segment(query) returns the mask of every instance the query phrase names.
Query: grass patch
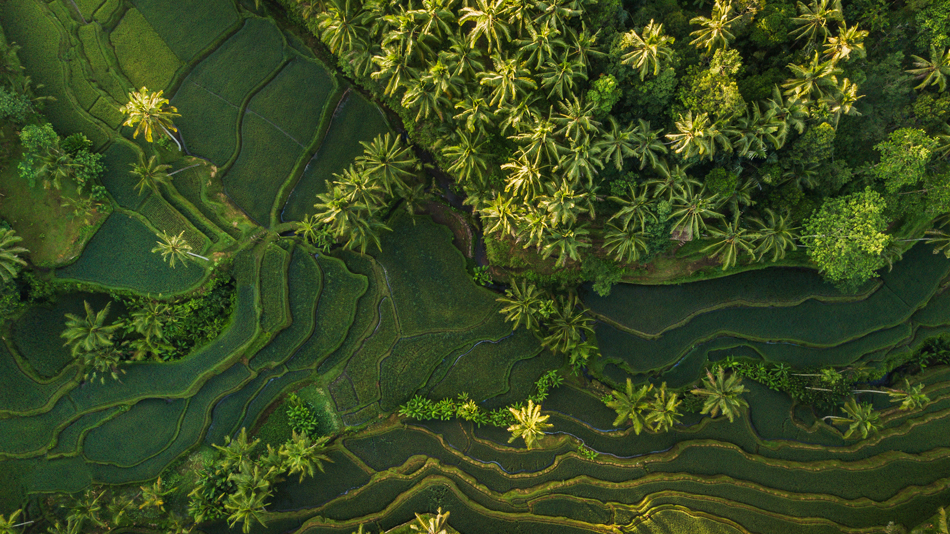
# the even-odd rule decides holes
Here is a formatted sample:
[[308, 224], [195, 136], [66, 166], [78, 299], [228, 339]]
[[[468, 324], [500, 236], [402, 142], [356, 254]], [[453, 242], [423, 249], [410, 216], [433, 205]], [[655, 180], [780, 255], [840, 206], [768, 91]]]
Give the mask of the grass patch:
[[100, 425], [107, 420], [122, 412], [123, 407], [114, 407], [86, 414], [76, 420], [61, 431], [57, 437], [57, 443], [48, 453], [49, 458], [61, 455], [72, 455], [80, 453], [81, 441], [87, 432]]
[[[187, 80], [199, 85], [214, 94], [235, 105], [240, 105], [251, 90], [257, 86], [279, 66], [283, 58], [284, 43], [280, 32], [271, 20], [252, 18], [245, 21], [244, 26], [198, 65], [192, 72]], [[199, 110], [204, 116], [205, 110]]]
[[237, 146], [236, 133], [239, 115], [239, 107], [213, 94], [204, 88], [194, 83], [192, 77], [188, 77], [170, 102], [177, 107], [182, 116], [176, 119], [176, 124], [186, 147], [193, 153], [209, 160], [217, 166], [221, 166], [231, 159]]
[[154, 30], [179, 59], [185, 62], [190, 62], [202, 51], [208, 47], [240, 19], [234, 4], [227, 0], [177, 0], [171, 3], [163, 0], [133, 0], [132, 2], [150, 24]]
[[[131, 467], [162, 451], [174, 438], [178, 430], [178, 424], [188, 403], [185, 399], [172, 400], [158, 399], [146, 399], [139, 402], [123, 413], [89, 432], [83, 441], [83, 455], [90, 461], [116, 464], [118, 466]], [[140, 428], [149, 428], [149, 432], [140, 432]]]
[[[55, 436], [57, 429], [77, 413], [76, 407], [65, 399], [61, 399], [48, 411], [31, 417], [13, 417], [0, 420], [0, 432], [3, 432], [4, 439], [0, 443], [0, 453], [12, 455], [20, 455], [39, 454], [51, 443]], [[4, 365], [3, 373], [0, 377], [11, 382], [3, 385], [4, 396], [12, 396], [25, 397], [29, 400], [29, 390], [23, 386], [28, 382], [22, 377], [17, 377], [8, 365]], [[0, 363], [6, 363], [10, 358], [6, 345], [0, 344]], [[0, 402], [8, 400], [3, 398]]]
[[89, 110], [90, 114], [99, 119], [114, 129], [118, 129], [124, 121], [124, 116], [119, 110], [119, 106], [112, 98], [105, 96], [100, 96]]
[[261, 291], [262, 311], [261, 324], [263, 329], [268, 332], [275, 332], [289, 325], [291, 318], [291, 313], [288, 302], [288, 283], [287, 276], [290, 254], [274, 244], [269, 244], [265, 253], [261, 270]]
[[9, 223], [23, 240], [20, 244], [30, 251], [28, 258], [34, 265], [46, 268], [55, 267], [69, 263], [79, 256], [86, 244], [93, 236], [97, 228], [109, 216], [110, 206], [100, 206], [87, 222], [81, 217], [76, 217], [72, 208], [63, 206], [67, 198], [75, 198], [77, 194], [75, 183], [70, 181], [64, 183], [62, 190], [46, 190], [39, 186], [31, 188], [19, 175], [15, 164], [0, 165], [0, 216]]
[[138, 148], [129, 141], [122, 139], [116, 141], [104, 153], [103, 161], [107, 170], [101, 175], [101, 181], [115, 201], [122, 207], [134, 210], [140, 206], [144, 198], [135, 191], [136, 180], [130, 173], [132, 165], [137, 164], [138, 160]]
[[182, 64], [144, 17], [137, 9], [132, 8], [127, 10], [120, 23], [110, 34], [110, 39], [115, 51], [120, 67], [135, 88], [147, 87], [152, 91], [165, 90]]
[[265, 227], [271, 225], [271, 211], [282, 186], [286, 182], [305, 148], [257, 115], [248, 114], [244, 116], [242, 142], [238, 159], [223, 178], [224, 185], [230, 197], [252, 218]]
[[337, 104], [327, 133], [320, 147], [306, 168], [302, 177], [290, 195], [280, 215], [281, 221], [298, 221], [312, 213], [317, 194], [327, 191], [326, 180], [332, 179], [332, 174], [341, 172], [363, 153], [363, 148], [358, 141], [370, 142], [375, 136], [388, 132], [389, 128], [381, 112], [376, 106], [354, 91], [348, 91], [341, 102]]
[[176, 235], [183, 233], [185, 240], [191, 245], [195, 252], [201, 253], [209, 244], [209, 239], [195, 228], [183, 215], [173, 208], [160, 196], [153, 193], [146, 193], [148, 196], [139, 209], [140, 213], [145, 216], [157, 230]]
[[319, 124], [324, 107], [331, 104], [327, 101], [336, 87], [335, 79], [323, 66], [315, 61], [301, 58], [296, 58], [286, 65], [277, 77], [253, 97], [248, 106], [248, 112], [259, 115], [274, 124], [301, 145], [308, 145]]
[[436, 330], [443, 331], [467, 329], [488, 318], [498, 307], [493, 293], [475, 285], [466, 271], [464, 257], [451, 245], [452, 235], [446, 228], [435, 224], [427, 217], [416, 217], [415, 221], [401, 214], [391, 224], [394, 231], [382, 235], [382, 253], [376, 253], [377, 261], [385, 268], [403, 335], [407, 336]]
[[78, 6], [83, 17], [87, 20], [91, 19], [96, 10], [101, 6], [104, 0], [76, 0], [76, 5]]
[[341, 396], [339, 400], [341, 410], [354, 408], [358, 405], [369, 403], [380, 398], [379, 370], [379, 361], [388, 355], [399, 338], [399, 330], [396, 321], [391, 299], [386, 298], [379, 306], [380, 312], [379, 322], [374, 331], [348, 361], [345, 372], [351, 381], [357, 399], [357, 403], [344, 405], [348, 396]]
[[189, 289], [198, 284], [205, 274], [205, 269], [202, 265], [191, 262], [173, 269], [163, 261], [160, 254], [151, 252], [157, 242], [155, 232], [140, 221], [124, 213], [113, 213], [106, 221], [86, 247], [78, 261], [56, 272], [57, 277], [95, 283], [108, 287], [123, 288], [143, 293], [164, 294], [178, 293]]

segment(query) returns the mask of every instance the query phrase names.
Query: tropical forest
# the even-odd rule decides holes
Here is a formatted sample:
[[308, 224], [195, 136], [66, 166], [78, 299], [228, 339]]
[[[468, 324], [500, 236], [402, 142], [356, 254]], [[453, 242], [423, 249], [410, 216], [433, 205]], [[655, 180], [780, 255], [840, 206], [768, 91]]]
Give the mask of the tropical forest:
[[0, 0], [0, 534], [950, 534], [950, 0]]

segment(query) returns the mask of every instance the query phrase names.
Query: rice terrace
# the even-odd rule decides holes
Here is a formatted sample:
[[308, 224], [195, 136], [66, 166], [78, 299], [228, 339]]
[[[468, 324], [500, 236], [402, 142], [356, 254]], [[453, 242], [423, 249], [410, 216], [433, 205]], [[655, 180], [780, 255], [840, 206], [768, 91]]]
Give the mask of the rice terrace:
[[0, 0], [0, 534], [162, 533], [325, 534], [339, 533], [950, 534], [950, 63], [950, 2], [942, 0]]

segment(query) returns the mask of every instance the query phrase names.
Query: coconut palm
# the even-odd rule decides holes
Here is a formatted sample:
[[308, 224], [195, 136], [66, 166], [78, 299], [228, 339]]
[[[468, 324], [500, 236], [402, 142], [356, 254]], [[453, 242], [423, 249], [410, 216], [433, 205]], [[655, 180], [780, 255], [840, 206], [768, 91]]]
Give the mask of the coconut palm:
[[785, 126], [777, 116], [775, 109], [767, 107], [765, 113], [761, 111], [758, 103], [754, 102], [746, 108], [745, 113], [734, 120], [730, 133], [733, 138], [732, 143], [736, 154], [740, 157], [747, 157], [751, 159], [756, 157], [764, 158], [770, 148], [778, 149], [783, 145], [784, 139], [780, 137], [781, 133]]
[[[460, 26], [470, 21], [475, 24], [468, 34], [469, 47], [474, 48], [480, 37], [484, 36], [487, 43], [487, 49], [490, 54], [494, 48], [499, 49], [503, 48], [505, 43], [511, 39], [505, 15], [506, 5], [505, 0], [476, 0], [476, 7], [466, 7], [462, 9], [459, 21]], [[500, 39], [503, 35], [505, 40]]]
[[66, 320], [66, 328], [61, 335], [66, 341], [64, 345], [70, 348], [71, 353], [75, 356], [84, 353], [91, 353], [113, 344], [112, 339], [114, 333], [122, 324], [116, 323], [106, 326], [105, 321], [109, 313], [111, 302], [100, 311], [96, 313], [88, 302], [84, 301], [86, 314], [84, 318], [70, 313], [65, 314]]
[[326, 10], [317, 16], [317, 27], [320, 33], [321, 40], [328, 46], [331, 52], [338, 55], [356, 48], [365, 48], [364, 40], [366, 29], [362, 23], [363, 19], [359, 2], [355, 0], [330, 0]]
[[836, 84], [834, 92], [830, 93], [820, 100], [820, 103], [830, 112], [835, 116], [835, 128], [837, 126], [841, 115], [861, 115], [854, 107], [854, 103], [865, 95], [857, 95], [858, 86], [850, 81], [848, 78], [843, 78], [839, 84]]
[[823, 420], [832, 419], [832, 423], [838, 425], [850, 425], [843, 438], [848, 439], [856, 432], [860, 432], [862, 439], [866, 439], [870, 433], [874, 433], [879, 431], [881, 425], [879, 413], [875, 412], [872, 405], [867, 403], [858, 404], [852, 396], [842, 408], [846, 415], [845, 417], [835, 416], [825, 416]]
[[742, 409], [749, 406], [747, 401], [739, 396], [748, 390], [741, 383], [741, 378], [738, 374], [732, 373], [726, 378], [723, 366], [718, 366], [715, 375], [711, 370], [707, 370], [706, 376], [703, 380], [703, 387], [691, 390], [694, 394], [706, 397], [701, 414], [709, 414], [715, 417], [721, 412], [732, 423], [734, 418]]
[[53, 188], [60, 191], [63, 182], [74, 179], [78, 170], [81, 166], [74, 161], [73, 157], [57, 146], [49, 148], [39, 159], [39, 164], [34, 171], [34, 179], [38, 179], [42, 182], [45, 189]]
[[831, 61], [836, 62], [849, 59], [851, 54], [854, 53], [856, 57], [861, 58], [866, 56], [863, 41], [868, 36], [869, 32], [858, 29], [858, 24], [849, 28], [842, 22], [839, 26], [837, 35], [827, 37], [823, 51], [826, 57]]
[[650, 429], [655, 432], [665, 432], [670, 430], [674, 424], [676, 424], [681, 416], [680, 409], [682, 402], [677, 393], [670, 393], [667, 389], [665, 381], [654, 393], [654, 396], [650, 403], [649, 410], [646, 416], [645, 420]]
[[517, 422], [507, 429], [512, 434], [508, 442], [511, 443], [519, 438], [523, 438], [528, 449], [535, 448], [540, 437], [546, 429], [553, 427], [553, 425], [545, 422], [551, 417], [547, 415], [541, 415], [541, 406], [534, 404], [533, 400], [529, 399], [528, 406], [518, 409], [510, 406], [509, 410]]
[[106, 523], [99, 517], [104, 508], [100, 500], [106, 492], [102, 491], [86, 490], [81, 497], [73, 499], [67, 517], [67, 524], [74, 526], [76, 533], [80, 532], [84, 524], [88, 521], [99, 527], [107, 527]]
[[825, 88], [835, 84], [835, 75], [842, 71], [831, 61], [821, 61], [818, 52], [814, 51], [810, 63], [806, 65], [789, 64], [788, 67], [795, 77], [786, 81], [782, 86], [786, 88], [785, 95], [790, 95], [800, 99], [819, 99], [825, 96]]
[[798, 34], [796, 39], [806, 38], [810, 40], [816, 40], [825, 39], [828, 34], [827, 24], [831, 21], [843, 21], [840, 0], [813, 0], [810, 6], [798, 1], [799, 16], [791, 19], [795, 23], [801, 26], [790, 34], [793, 35]]
[[487, 206], [480, 210], [480, 214], [483, 221], [484, 230], [486, 234], [497, 233], [503, 236], [508, 235], [514, 235], [514, 230], [516, 226], [518, 211], [518, 207], [514, 203], [514, 198], [506, 195], [496, 194], [494, 198], [488, 202]]
[[254, 521], [256, 521], [266, 527], [263, 517], [265, 512], [264, 507], [268, 505], [264, 501], [271, 496], [268, 492], [243, 490], [229, 495], [224, 505], [225, 510], [231, 514], [227, 517], [228, 526], [232, 528], [238, 522], [242, 522], [242, 530], [245, 534], [249, 533]]
[[539, 250], [545, 244], [545, 239], [551, 231], [551, 227], [546, 212], [536, 207], [530, 203], [526, 203], [523, 214], [519, 217], [518, 226], [518, 232], [516, 243], [522, 244], [524, 248], [534, 247]]
[[482, 60], [484, 56], [480, 49], [470, 47], [467, 42], [463, 39], [455, 37], [451, 37], [446, 41], [449, 45], [445, 53], [445, 57], [447, 64], [453, 66], [453, 74], [461, 77], [467, 80], [475, 80], [476, 74], [485, 70], [485, 66]]
[[673, 208], [670, 217], [674, 219], [673, 231], [684, 233], [691, 239], [701, 234], [701, 230], [706, 228], [705, 219], [722, 218], [722, 214], [717, 211], [718, 201], [718, 194], [708, 195], [705, 185], [697, 189], [692, 181], [688, 181], [677, 188], [672, 200]]
[[480, 182], [483, 174], [487, 168], [486, 152], [484, 148], [485, 142], [481, 135], [463, 131], [455, 131], [454, 136], [454, 144], [442, 148], [442, 154], [450, 163], [446, 170], [454, 174], [459, 183], [474, 182]]
[[725, 223], [720, 226], [709, 227], [709, 231], [714, 240], [712, 244], [702, 249], [702, 253], [712, 252], [711, 256], [718, 259], [724, 271], [735, 265], [740, 255], [744, 253], [754, 257], [754, 248], [753, 243], [756, 236], [740, 224], [737, 211], [731, 223]]
[[252, 463], [251, 454], [260, 443], [260, 439], [256, 439], [248, 441], [246, 429], [243, 427], [233, 440], [230, 436], [225, 436], [225, 441], [224, 445], [213, 444], [212, 446], [221, 453], [222, 458], [218, 467], [224, 472], [250, 471]]
[[533, 161], [523, 152], [519, 152], [517, 159], [511, 159], [500, 168], [507, 172], [505, 191], [521, 197], [526, 200], [530, 200], [542, 195], [544, 191], [542, 179], [546, 168]]
[[555, 134], [555, 123], [550, 117], [543, 119], [537, 119], [531, 123], [531, 128], [510, 138], [523, 143], [523, 154], [537, 163], [543, 161], [553, 164], [557, 163], [560, 153], [565, 149], [559, 142]]
[[534, 284], [526, 281], [513, 280], [510, 288], [505, 291], [505, 297], [501, 297], [495, 300], [504, 305], [499, 312], [505, 315], [505, 322], [510, 321], [514, 323], [512, 329], [516, 330], [523, 322], [526, 329], [534, 331], [539, 328], [541, 319], [540, 312], [544, 297], [542, 292], [538, 290]]
[[570, 19], [581, 14], [583, 12], [574, 6], [572, 0], [540, 0], [535, 3], [535, 8], [541, 13], [536, 16], [536, 22], [543, 24], [547, 24], [557, 28], [567, 28], [565, 22]]
[[650, 409], [651, 403], [648, 397], [653, 388], [652, 384], [643, 385], [635, 391], [631, 379], [627, 377], [625, 392], [611, 391], [611, 399], [605, 403], [607, 407], [616, 411], [617, 416], [612, 424], [617, 427], [629, 420], [633, 427], [636, 434], [640, 433], [647, 424], [645, 412]]
[[578, 60], [569, 58], [565, 55], [557, 61], [549, 59], [539, 71], [542, 88], [551, 88], [546, 97], [552, 99], [556, 93], [559, 99], [564, 98], [565, 94], [569, 95], [573, 94], [576, 80], [587, 80], [586, 70]]
[[21, 258], [20, 255], [29, 252], [26, 248], [16, 245], [24, 239], [17, 235], [13, 229], [0, 229], [0, 278], [4, 282], [8, 282], [17, 276], [19, 270], [19, 266], [26, 266], [26, 261]]
[[668, 152], [667, 148], [661, 139], [662, 129], [652, 130], [649, 122], [638, 118], [638, 124], [632, 131], [631, 139], [635, 143], [634, 154], [640, 161], [640, 168], [642, 171], [648, 163], [653, 169], [657, 167], [659, 163], [659, 156]]
[[445, 96], [436, 90], [435, 86], [428, 80], [424, 77], [408, 82], [406, 91], [401, 101], [401, 105], [407, 109], [416, 111], [415, 121], [418, 122], [423, 119], [427, 119], [430, 114], [437, 116], [443, 122], [445, 118], [442, 110], [452, 105]]
[[806, 108], [797, 96], [791, 96], [787, 98], [782, 93], [777, 85], [772, 88], [772, 98], [766, 101], [766, 107], [768, 112], [773, 113], [779, 127], [779, 129], [776, 133], [776, 137], [780, 142], [778, 146], [783, 145], [787, 136], [788, 128], [794, 128], [800, 135], [803, 131], [808, 117], [808, 113]]
[[548, 193], [540, 202], [540, 207], [548, 212], [551, 227], [570, 227], [576, 222], [578, 216], [583, 214], [588, 210], [584, 204], [588, 197], [588, 193], [577, 189], [574, 185], [566, 180], [561, 180], [556, 189], [554, 183], [547, 183]]
[[633, 30], [623, 34], [620, 45], [623, 50], [633, 49], [622, 57], [622, 63], [629, 66], [638, 71], [642, 82], [651, 71], [653, 76], [657, 76], [660, 72], [664, 62], [669, 62], [673, 56], [672, 45], [676, 39], [663, 34], [663, 24], [657, 24], [651, 19], [650, 23], [644, 28], [642, 37]]
[[138, 163], [131, 164], [132, 169], [130, 173], [139, 180], [138, 181], [135, 188], [140, 196], [146, 187], [152, 190], [156, 195], [160, 195], [159, 185], [169, 185], [172, 179], [171, 175], [167, 172], [171, 165], [163, 164], [159, 164], [157, 160], [157, 156], [152, 156], [146, 161], [143, 154], [139, 152], [138, 159]]
[[690, 24], [701, 25], [700, 29], [690, 33], [695, 39], [689, 43], [699, 48], [706, 47], [706, 54], [712, 53], [714, 49], [728, 47], [730, 41], [736, 37], [728, 30], [731, 24], [737, 20], [739, 16], [730, 18], [733, 7], [729, 1], [716, 0], [710, 17], [698, 16], [690, 20]]
[[374, 245], [377, 249], [381, 251], [381, 246], [380, 233], [386, 231], [392, 231], [392, 229], [387, 225], [373, 217], [366, 218], [365, 216], [356, 218], [351, 226], [347, 235], [347, 240], [343, 243], [343, 248], [349, 250], [359, 250], [360, 254], [365, 254], [367, 249], [370, 245]]
[[756, 261], [762, 261], [766, 254], [771, 254], [771, 261], [774, 262], [784, 258], [787, 249], [797, 250], [797, 228], [791, 226], [788, 213], [786, 212], [779, 215], [768, 207], [764, 210], [765, 220], [757, 218], [750, 219], [757, 227], [754, 233], [757, 243], [754, 252], [757, 256]]
[[560, 128], [556, 133], [560, 134], [574, 143], [581, 143], [593, 133], [598, 132], [601, 123], [593, 118], [594, 106], [592, 102], [584, 103], [575, 96], [569, 101], [559, 101], [557, 105], [559, 109], [559, 113], [555, 115], [553, 121]]
[[447, 511], [443, 514], [440, 507], [439, 507], [436, 515], [429, 518], [427, 522], [420, 514], [416, 513], [415, 515], [417, 519], [418, 525], [414, 524], [410, 525], [411, 530], [421, 532], [425, 534], [446, 534], [447, 531], [443, 528], [451, 512]]
[[163, 91], [150, 92], [143, 86], [139, 91], [129, 93], [129, 102], [118, 110], [127, 116], [122, 126], [134, 126], [133, 139], [142, 133], [148, 142], [153, 142], [153, 133], [156, 128], [160, 129], [178, 144], [171, 132], [176, 132], [177, 130], [172, 121], [173, 117], [178, 117], [177, 108], [170, 105], [168, 99], [163, 97]]
[[147, 300], [143, 307], [133, 310], [130, 314], [130, 324], [136, 332], [142, 335], [148, 340], [153, 340], [160, 341], [164, 339], [164, 325], [174, 320], [172, 309], [169, 305], [163, 302], [155, 300]]
[[706, 133], [710, 126], [710, 122], [707, 113], [702, 113], [694, 117], [691, 110], [684, 115], [680, 114], [679, 119], [675, 122], [676, 132], [666, 134], [666, 138], [670, 139], [673, 150], [676, 154], [680, 154], [683, 159], [688, 159], [694, 156], [702, 156], [715, 149], [713, 143], [707, 138]]
[[530, 72], [525, 68], [523, 63], [516, 57], [503, 56], [496, 53], [492, 58], [494, 69], [479, 74], [479, 83], [492, 88], [490, 99], [490, 105], [500, 108], [515, 102], [521, 97], [521, 93], [530, 89], [536, 89], [537, 85], [530, 77]]
[[421, 4], [421, 8], [410, 12], [418, 24], [420, 24], [420, 32], [422, 36], [432, 36], [440, 40], [445, 37], [453, 35], [456, 24], [456, 18], [453, 12], [455, 3], [455, 0], [422, 0]]
[[541, 252], [542, 258], [546, 259], [551, 256], [554, 252], [558, 252], [558, 257], [555, 266], [559, 268], [564, 266], [567, 260], [579, 261], [580, 249], [587, 248], [591, 246], [586, 237], [590, 232], [585, 227], [570, 227], [565, 229], [555, 229], [551, 231]]
[[914, 75], [919, 79], [923, 80], [915, 89], [923, 89], [930, 85], [936, 85], [941, 93], [946, 90], [946, 77], [950, 75], [950, 50], [939, 49], [935, 46], [931, 46], [930, 55], [930, 61], [915, 55], [910, 56], [914, 61], [915, 68], [905, 71]]
[[371, 77], [376, 80], [386, 80], [386, 85], [384, 89], [384, 94], [391, 96], [395, 95], [399, 89], [403, 89], [408, 83], [416, 77], [416, 70], [410, 66], [409, 57], [403, 51], [393, 47], [384, 47], [381, 54], [372, 56], [372, 63], [376, 64], [379, 69], [371, 74]]
[[515, 42], [527, 65], [537, 69], [557, 55], [559, 50], [566, 51], [568, 45], [560, 38], [561, 32], [546, 22], [536, 28], [528, 27], [529, 38]]
[[418, 160], [410, 147], [403, 145], [398, 136], [388, 133], [376, 136], [371, 143], [359, 142], [364, 148], [364, 154], [356, 158], [356, 163], [377, 183], [391, 196], [396, 191], [407, 189], [405, 181], [414, 176], [419, 166]]
[[0, 515], [0, 534], [18, 534], [16, 530], [18, 527], [29, 525], [36, 521], [16, 522], [23, 511], [22, 509], [18, 509], [12, 512], [8, 518], [1, 514]]
[[292, 438], [280, 446], [278, 453], [282, 460], [283, 467], [289, 476], [300, 472], [300, 482], [302, 482], [305, 475], [313, 477], [315, 468], [321, 472], [325, 471], [322, 462], [332, 462], [329, 457], [324, 454], [329, 437], [322, 437], [314, 441], [307, 435], [292, 431]]
[[192, 252], [192, 247], [184, 238], [184, 230], [177, 235], [170, 235], [163, 230], [162, 233], [156, 235], [160, 240], [151, 252], [157, 252], [161, 253], [163, 261], [167, 261], [172, 268], [175, 268], [177, 261], [186, 266], [189, 264], [187, 260], [198, 256]]
[[541, 343], [556, 353], [570, 353], [572, 348], [593, 335], [593, 320], [585, 314], [585, 310], [575, 294], [558, 297], [553, 312], [547, 320], [548, 334]]
[[165, 511], [164, 506], [165, 502], [164, 497], [174, 492], [178, 488], [168, 488], [163, 485], [162, 478], [159, 476], [155, 482], [148, 486], [140, 486], [142, 503], [138, 509], [151, 508], [157, 508], [163, 512]]
[[587, 137], [583, 141], [572, 145], [570, 150], [561, 156], [555, 169], [568, 181], [575, 183], [586, 179], [588, 189], [594, 188], [593, 182], [594, 176], [598, 174], [597, 168], [602, 169], [604, 166], [599, 155], [601, 149], [598, 145], [591, 146]]
[[494, 115], [481, 90], [477, 92], [469, 92], [464, 99], [456, 103], [454, 107], [460, 111], [453, 118], [458, 121], [464, 121], [466, 129], [470, 132], [474, 133], [485, 134], [487, 130], [492, 129], [494, 122]]
[[633, 157], [637, 155], [638, 143], [632, 128], [622, 129], [613, 116], [608, 117], [610, 124], [610, 129], [603, 131], [595, 142], [594, 147], [598, 148], [602, 155], [600, 160], [612, 162], [618, 171], [623, 169], [623, 160], [627, 157]]
[[598, 49], [597, 40], [600, 30], [591, 34], [582, 22], [581, 31], [576, 31], [568, 26], [567, 31], [569, 51], [569, 57], [576, 60], [583, 65], [585, 69], [590, 67], [590, 59], [593, 58], [606, 56], [606, 54]]
[[909, 381], [905, 377], [902, 389], [893, 389], [886, 392], [890, 397], [892, 402], [900, 403], [900, 409], [906, 411], [920, 409], [930, 402], [929, 398], [923, 391], [924, 384], [917, 384], [912, 386]]
[[607, 199], [620, 205], [621, 209], [612, 216], [609, 220], [619, 219], [624, 230], [632, 229], [638, 226], [640, 231], [644, 232], [648, 220], [656, 221], [657, 219], [652, 209], [654, 203], [654, 196], [649, 193], [647, 185], [638, 186], [633, 184], [628, 184], [626, 197], [611, 196]]

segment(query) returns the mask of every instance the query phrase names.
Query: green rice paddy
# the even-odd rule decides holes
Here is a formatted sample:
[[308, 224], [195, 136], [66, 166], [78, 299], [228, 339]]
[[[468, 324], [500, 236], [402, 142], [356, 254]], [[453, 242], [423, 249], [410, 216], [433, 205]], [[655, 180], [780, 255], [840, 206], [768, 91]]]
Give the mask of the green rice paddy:
[[[538, 451], [508, 444], [506, 430], [462, 421], [416, 421], [391, 415], [416, 394], [442, 400], [465, 393], [486, 410], [524, 401], [543, 372], [565, 366], [535, 336], [504, 321], [496, 293], [473, 283], [465, 258], [452, 244], [452, 233], [424, 215], [411, 217], [396, 209], [379, 251], [318, 253], [277, 225], [305, 217], [328, 181], [363, 151], [359, 143], [391, 129], [383, 113], [251, 3], [228, 0], [78, 0], [7, 0], [1, 5], [4, 35], [24, 47], [19, 55], [31, 77], [57, 99], [45, 111], [60, 134], [82, 131], [106, 154], [104, 183], [116, 207], [75, 262], [47, 274], [53, 282], [80, 283], [51, 303], [31, 308], [3, 327], [0, 353], [0, 513], [7, 513], [29, 496], [78, 491], [99, 485], [144, 485], [193, 453], [234, 435], [243, 427], [262, 436], [286, 435], [286, 395], [305, 386], [311, 400], [330, 413], [323, 428], [347, 430], [333, 442], [325, 472], [300, 484], [284, 480], [267, 508], [267, 528], [255, 526], [252, 533], [348, 534], [364, 524], [374, 531], [399, 527], [424, 510], [451, 509], [450, 524], [460, 532], [792, 534], [882, 533], [890, 521], [910, 528], [950, 501], [950, 371], [936, 367], [919, 377], [933, 401], [918, 412], [896, 412], [877, 398], [884, 429], [866, 441], [847, 440], [817, 418], [829, 414], [795, 405], [789, 397], [747, 380], [749, 409], [732, 422], [689, 414], [667, 434], [612, 428], [613, 414], [579, 377], [552, 391], [543, 406], [554, 426]], [[734, 355], [800, 367], [882, 364], [919, 347], [928, 337], [950, 331], [950, 261], [918, 245], [880, 279], [854, 295], [842, 295], [808, 270], [768, 269], [679, 286], [616, 286], [609, 297], [582, 294], [597, 320], [596, 335], [603, 356], [591, 371], [614, 389], [630, 378], [684, 388], [696, 382], [707, 363]], [[136, 361], [115, 381], [85, 382], [60, 336], [66, 313], [81, 314], [84, 299], [100, 308], [121, 294], [167, 298], [196, 291], [214, 270], [234, 279], [236, 305], [222, 334], [173, 362]], [[118, 105], [139, 85], [165, 90], [182, 115], [176, 122], [191, 158], [168, 156], [122, 129]], [[136, 194], [128, 171], [139, 155], [162, 154], [180, 171], [161, 193]], [[160, 231], [181, 234], [201, 258], [172, 270], [153, 249]], [[210, 534], [229, 530], [220, 520], [200, 527]], [[577, 452], [580, 445], [598, 454], [588, 459]]]

